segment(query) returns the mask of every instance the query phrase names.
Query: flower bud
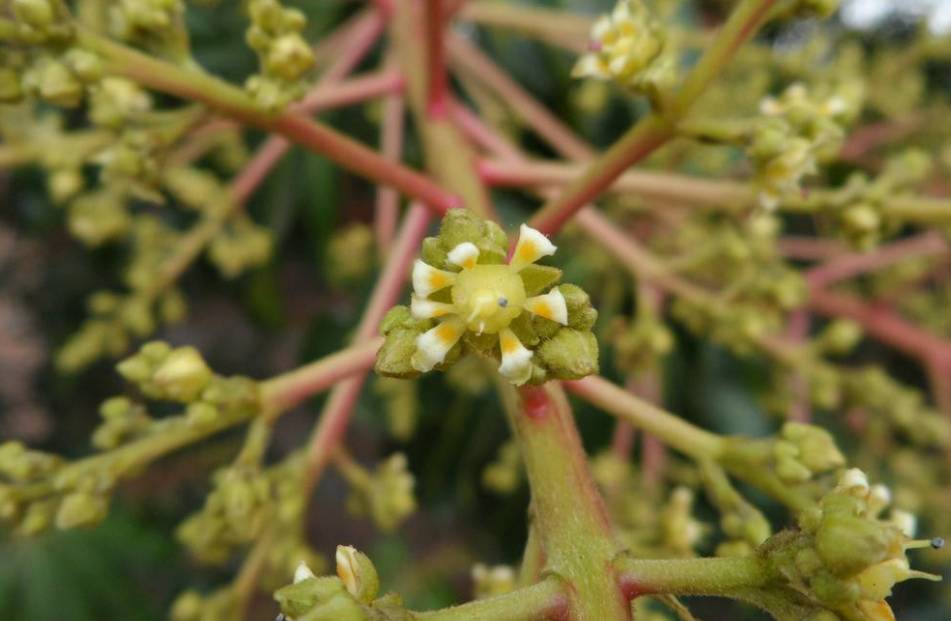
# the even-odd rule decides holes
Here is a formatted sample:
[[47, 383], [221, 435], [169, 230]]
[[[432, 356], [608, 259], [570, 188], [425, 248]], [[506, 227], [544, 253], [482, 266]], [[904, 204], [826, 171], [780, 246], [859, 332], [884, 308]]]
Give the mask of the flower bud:
[[181, 347], [172, 351], [165, 360], [156, 370], [152, 378], [155, 385], [162, 393], [167, 398], [185, 403], [195, 400], [212, 379], [213, 374], [206, 364], [198, 351], [193, 347]]
[[379, 577], [371, 559], [351, 546], [338, 546], [336, 550], [336, 571], [338, 576], [342, 581], [348, 592], [360, 602], [369, 603], [377, 597], [379, 590]]
[[79, 527], [89, 527], [97, 525], [107, 516], [109, 504], [108, 498], [95, 494], [84, 492], [75, 492], [65, 496], [56, 514], [56, 526], [61, 529], [67, 529]]

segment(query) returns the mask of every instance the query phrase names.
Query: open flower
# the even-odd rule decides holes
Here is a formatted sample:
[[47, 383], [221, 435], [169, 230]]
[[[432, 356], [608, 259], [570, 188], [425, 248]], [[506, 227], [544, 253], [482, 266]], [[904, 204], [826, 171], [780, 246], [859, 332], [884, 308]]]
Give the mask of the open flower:
[[[564, 326], [568, 326], [568, 309], [564, 295], [556, 288], [543, 295], [528, 297], [519, 271], [543, 257], [553, 255], [557, 248], [541, 233], [523, 223], [514, 252], [508, 264], [479, 264], [480, 250], [473, 242], [462, 242], [448, 252], [448, 262], [461, 269], [457, 272], [437, 269], [421, 260], [416, 260], [412, 276], [414, 293], [411, 305], [412, 316], [416, 319], [439, 319], [438, 325], [420, 335], [416, 340], [416, 351], [411, 360], [412, 367], [421, 372], [427, 372], [444, 361], [449, 351], [460, 339], [467, 330], [479, 335], [498, 334], [501, 357], [499, 372], [517, 386], [523, 384], [531, 377], [533, 352], [526, 348], [509, 326], [524, 310]], [[450, 302], [434, 301], [429, 296], [450, 287]]]
[[466, 209], [452, 209], [444, 216], [438, 235], [422, 240], [420, 258], [413, 267], [413, 294], [410, 306], [394, 306], [384, 318], [379, 328], [386, 338], [376, 357], [375, 369], [380, 375], [408, 379], [433, 370], [447, 371], [467, 353], [495, 362], [500, 373], [515, 385], [540, 384], [553, 379], [579, 379], [598, 371], [598, 343], [591, 329], [599, 316], [586, 292], [573, 284], [558, 284], [562, 274], [559, 269], [538, 263], [540, 258], [554, 254], [556, 247], [541, 233], [523, 224], [513, 250], [504, 231], [495, 223], [481, 218]]

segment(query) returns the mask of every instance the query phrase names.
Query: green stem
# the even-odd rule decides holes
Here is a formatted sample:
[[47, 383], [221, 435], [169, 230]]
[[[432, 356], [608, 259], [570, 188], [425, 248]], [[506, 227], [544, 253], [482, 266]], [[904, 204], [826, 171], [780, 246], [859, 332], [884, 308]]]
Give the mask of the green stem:
[[563, 382], [567, 390], [583, 398], [603, 410], [628, 421], [636, 427], [657, 437], [673, 448], [696, 459], [717, 459], [723, 452], [724, 440], [719, 436], [695, 426], [672, 414], [638, 397], [598, 376], [592, 376], [580, 380]]
[[413, 619], [420, 621], [538, 621], [546, 619], [564, 619], [567, 606], [567, 599], [564, 586], [558, 578], [550, 577], [541, 582], [503, 595], [475, 601], [458, 606], [437, 611], [412, 613]]
[[614, 562], [626, 593], [631, 597], [649, 594], [728, 596], [737, 591], [753, 589], [765, 585], [770, 576], [763, 561], [757, 557], [700, 558], [696, 559], [640, 559], [625, 555]]
[[618, 551], [605, 508], [590, 473], [587, 460], [566, 398], [558, 385], [550, 383], [542, 387], [526, 387], [518, 390], [500, 381], [505, 409], [509, 416], [524, 459], [532, 496], [532, 523], [546, 557], [545, 569], [563, 577], [571, 586], [569, 613], [572, 619], [593, 619], [609, 621], [630, 619], [630, 609], [618, 586], [611, 563]]

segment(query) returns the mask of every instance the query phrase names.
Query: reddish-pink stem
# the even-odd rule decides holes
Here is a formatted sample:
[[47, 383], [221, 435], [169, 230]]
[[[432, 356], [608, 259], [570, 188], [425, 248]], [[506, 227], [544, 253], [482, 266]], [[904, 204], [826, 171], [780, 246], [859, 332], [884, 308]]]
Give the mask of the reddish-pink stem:
[[[405, 102], [403, 96], [391, 95], [384, 100], [381, 130], [380, 149], [383, 156], [392, 162], [400, 162], [402, 155], [404, 134]], [[387, 256], [392, 245], [397, 223], [399, 204], [399, 195], [394, 189], [382, 186], [377, 189], [375, 208], [374, 223], [378, 252], [381, 259]]]
[[[451, 118], [457, 127], [474, 145], [487, 151], [506, 161], [510, 160], [514, 161], [521, 160], [524, 156], [516, 147], [502, 138], [494, 131], [483, 123], [481, 118], [466, 107], [457, 101], [451, 99], [449, 107]], [[479, 164], [477, 165], [480, 176], [487, 181]]]
[[425, 0], [426, 6], [425, 17], [425, 26], [427, 46], [428, 79], [427, 88], [427, 115], [434, 119], [444, 119], [447, 113], [448, 85], [448, 79], [445, 56], [445, 35], [447, 18], [444, 0]]
[[846, 254], [848, 251], [842, 242], [835, 240], [796, 236], [785, 236], [778, 240], [777, 245], [779, 252], [785, 257], [796, 260], [807, 261], [829, 260]]
[[951, 343], [907, 321], [891, 309], [881, 305], [870, 305], [858, 298], [848, 294], [840, 293], [821, 288], [813, 288], [810, 293], [809, 307], [823, 315], [847, 318], [858, 322], [868, 334], [913, 358], [926, 362], [930, 359], [951, 357]]
[[503, 70], [484, 54], [457, 35], [450, 35], [448, 48], [451, 61], [493, 90], [538, 134], [548, 142], [561, 154], [572, 159], [589, 160], [594, 154], [593, 150], [559, 119], [527, 92]]
[[851, 253], [840, 256], [810, 270], [805, 274], [809, 285], [814, 288], [820, 288], [867, 273], [878, 270], [908, 259], [949, 254], [949, 246], [938, 232], [931, 231], [917, 236], [902, 240], [866, 253]]
[[[321, 88], [313, 90], [299, 105], [300, 112], [312, 113], [347, 105], [382, 95], [399, 91], [404, 83], [400, 72], [388, 71], [369, 75], [335, 84], [332, 82], [323, 84]], [[245, 203], [292, 146], [292, 142], [282, 136], [270, 136], [236, 177], [232, 184], [232, 195], [238, 204]]]
[[[385, 314], [395, 303], [399, 296], [430, 220], [430, 214], [426, 207], [415, 203], [407, 213], [395, 244], [374, 289], [355, 334], [356, 343], [374, 339], [380, 322]], [[367, 373], [362, 373], [336, 385], [329, 396], [313, 434], [308, 449], [306, 490], [311, 490], [318, 480], [334, 449], [343, 439], [356, 401]]]
[[[361, 18], [349, 28], [336, 58], [302, 100], [291, 109], [301, 113], [312, 114], [322, 107], [331, 107], [335, 102], [330, 94], [335, 91], [332, 87], [355, 69], [370, 50], [381, 34], [384, 22], [379, 12], [372, 12]], [[271, 136], [264, 143], [253, 158], [237, 176], [232, 185], [232, 195], [237, 204], [243, 204], [248, 200], [255, 189], [261, 184], [268, 174], [290, 148], [291, 142], [283, 136]]]
[[[810, 422], [812, 413], [808, 382], [804, 374], [800, 370], [796, 370], [792, 377], [792, 395], [793, 401], [789, 417], [792, 420], [803, 423]], [[810, 313], [804, 309], [799, 309], [791, 313], [786, 333], [787, 338], [791, 342], [801, 345], [805, 342], [809, 335], [811, 320]]]

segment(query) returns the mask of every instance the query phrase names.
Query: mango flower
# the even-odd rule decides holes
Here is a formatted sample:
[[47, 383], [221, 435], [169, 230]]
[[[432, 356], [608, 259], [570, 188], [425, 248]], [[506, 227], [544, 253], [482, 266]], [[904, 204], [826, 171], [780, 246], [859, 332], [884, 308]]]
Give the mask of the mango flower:
[[499, 226], [463, 209], [453, 209], [443, 218], [438, 235], [423, 240], [420, 256], [412, 269], [413, 293], [410, 306], [395, 306], [384, 318], [379, 329], [387, 337], [377, 356], [375, 371], [384, 376], [408, 379], [433, 370], [447, 370], [468, 353], [493, 362], [502, 376], [515, 385], [540, 384], [552, 379], [577, 379], [598, 371], [598, 342], [591, 330], [598, 316], [586, 292], [573, 284], [558, 284], [562, 274], [559, 269], [539, 263], [541, 258], [555, 254], [556, 248], [543, 234], [523, 224], [511, 253], [509, 239]]
[[[412, 276], [414, 293], [411, 305], [412, 316], [417, 319], [440, 319], [439, 325], [420, 335], [416, 340], [417, 349], [411, 360], [412, 367], [426, 373], [445, 360], [447, 354], [467, 330], [479, 334], [498, 334], [501, 356], [500, 373], [516, 385], [524, 384], [531, 377], [533, 352], [525, 347], [508, 325], [525, 311], [565, 326], [569, 324], [566, 299], [558, 289], [552, 289], [548, 294], [526, 297], [524, 283], [518, 274], [522, 269], [544, 257], [553, 255], [558, 248], [539, 231], [522, 223], [518, 242], [508, 264], [494, 265], [478, 264], [480, 249], [473, 242], [462, 242], [448, 252], [448, 261], [462, 269], [458, 272], [440, 270], [418, 259], [415, 263]], [[440, 302], [429, 299], [432, 294], [451, 287], [451, 302]]]

